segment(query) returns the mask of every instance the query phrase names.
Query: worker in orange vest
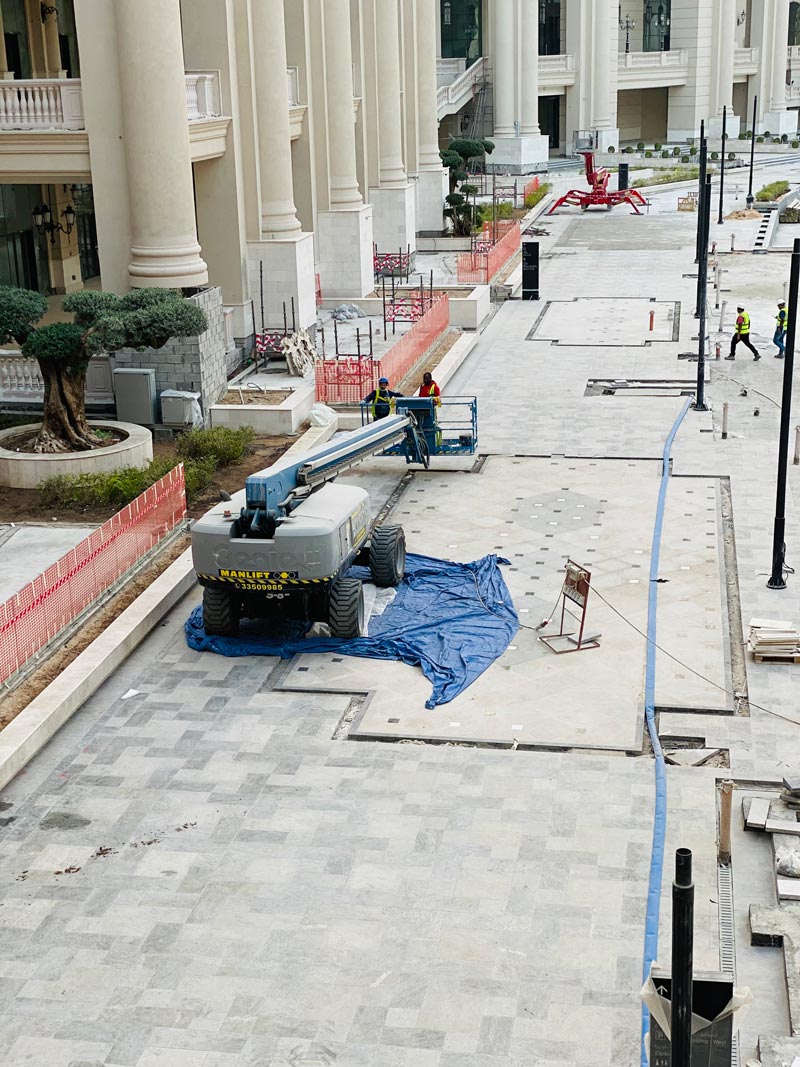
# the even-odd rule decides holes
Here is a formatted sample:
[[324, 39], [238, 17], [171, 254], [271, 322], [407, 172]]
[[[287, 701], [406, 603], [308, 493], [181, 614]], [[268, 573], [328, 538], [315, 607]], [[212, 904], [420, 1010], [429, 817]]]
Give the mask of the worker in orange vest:
[[423, 382], [418, 393], [420, 397], [430, 397], [434, 398], [436, 407], [441, 406], [441, 391], [437, 383], [433, 380], [430, 372], [423, 373]]

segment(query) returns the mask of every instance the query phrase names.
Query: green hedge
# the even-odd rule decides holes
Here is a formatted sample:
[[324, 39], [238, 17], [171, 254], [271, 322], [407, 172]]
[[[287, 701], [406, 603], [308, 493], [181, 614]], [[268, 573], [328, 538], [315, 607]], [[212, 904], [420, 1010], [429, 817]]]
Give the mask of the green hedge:
[[133, 500], [166, 474], [179, 462], [183, 462], [187, 497], [190, 502], [210, 485], [217, 470], [241, 460], [249, 451], [255, 435], [251, 426], [234, 429], [224, 428], [190, 430], [179, 438], [177, 449], [179, 460], [166, 457], [153, 460], [146, 468], [125, 468], [114, 472], [50, 477], [39, 486], [40, 498], [45, 506], [81, 511], [93, 507], [120, 509]]
[[184, 460], [214, 459], [215, 467], [224, 467], [240, 461], [249, 451], [255, 436], [254, 429], [248, 425], [235, 429], [221, 427], [210, 429], [193, 429], [181, 435], [178, 441], [177, 453]]
[[525, 196], [524, 203], [525, 208], [530, 209], [536, 206], [549, 192], [551, 188], [551, 183], [540, 184], [539, 188]]
[[776, 200], [789, 191], [789, 185], [788, 181], [776, 181], [766, 185], [756, 193], [755, 199], [760, 202], [771, 202]]

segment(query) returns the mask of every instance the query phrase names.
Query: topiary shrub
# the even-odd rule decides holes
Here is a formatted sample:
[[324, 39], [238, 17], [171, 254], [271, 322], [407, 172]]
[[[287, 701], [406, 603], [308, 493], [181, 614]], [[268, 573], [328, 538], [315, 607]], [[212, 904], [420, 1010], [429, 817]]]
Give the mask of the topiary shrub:
[[643, 141], [639, 141], [636, 146], [638, 151], [644, 151], [645, 147], [645, 145]]
[[36, 328], [47, 309], [46, 301], [36, 293], [11, 287], [0, 287], [0, 344], [14, 339], [21, 346], [24, 356], [37, 359], [44, 383], [43, 419], [34, 448], [37, 453], [79, 452], [102, 446], [104, 442], [88, 425], [85, 409], [86, 371], [92, 356], [104, 351], [113, 352], [123, 347], [139, 349], [163, 347], [171, 337], [194, 337], [207, 329], [207, 318], [201, 310], [172, 289], [141, 289], [120, 298], [110, 293], [83, 290], [65, 296], [62, 309], [73, 314], [73, 321], [52, 323]]
[[644, 154], [646, 159], [647, 158], [652, 158], [653, 154], [653, 152], [649, 150], [646, 150]]
[[664, 149], [661, 153], [661, 157], [666, 159], [670, 157], [670, 153], [668, 150]]
[[785, 134], [785, 133], [781, 135], [780, 140], [783, 144], [788, 143], [788, 134]]
[[690, 161], [690, 156], [688, 155], [685, 155], [681, 156], [681, 162], [684, 163], [689, 163]]
[[615, 153], [616, 150], [614, 146], [609, 146], [607, 150], [608, 153]]
[[712, 151], [710, 156], [711, 160], [717, 160], [719, 157], [719, 153], [715, 151]]
[[762, 136], [758, 136], [756, 139], [756, 143], [760, 143], [759, 144], [764, 142], [764, 137]]
[[696, 155], [698, 151], [698, 147], [693, 144], [692, 144], [689, 149], [689, 154], [692, 156]]
[[659, 151], [661, 151], [663, 147], [661, 143], [656, 142], [654, 145], [654, 150]]
[[727, 157], [728, 161], [735, 161], [736, 157], [735, 153], [733, 152], [729, 152]]
[[800, 141], [794, 139], [791, 143], [791, 148], [796, 149], [800, 147]]
[[752, 139], [753, 135], [753, 131], [749, 130], [743, 135], [743, 139]]
[[770, 131], [764, 131], [763, 137], [768, 138], [772, 136]]
[[677, 146], [673, 148], [673, 156], [679, 156], [681, 155], [681, 151], [680, 147]]

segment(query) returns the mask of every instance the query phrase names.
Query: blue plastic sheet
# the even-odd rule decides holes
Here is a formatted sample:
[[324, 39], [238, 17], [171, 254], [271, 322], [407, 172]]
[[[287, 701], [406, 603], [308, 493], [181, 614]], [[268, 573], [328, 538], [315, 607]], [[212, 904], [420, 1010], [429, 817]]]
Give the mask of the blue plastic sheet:
[[[206, 636], [202, 626], [202, 608], [195, 609], [184, 626], [190, 648], [234, 657], [258, 655], [289, 658], [297, 654], [326, 652], [378, 659], [398, 660], [419, 667], [434, 687], [426, 708], [450, 702], [465, 689], [503, 653], [518, 629], [518, 617], [499, 566], [510, 561], [490, 554], [467, 565], [410, 553], [407, 558], [405, 577], [393, 601], [382, 614], [370, 619], [368, 636], [350, 640], [305, 636], [310, 624], [286, 621], [278, 624], [264, 620], [245, 620], [237, 637]], [[354, 566], [349, 574], [368, 581], [368, 569]]]

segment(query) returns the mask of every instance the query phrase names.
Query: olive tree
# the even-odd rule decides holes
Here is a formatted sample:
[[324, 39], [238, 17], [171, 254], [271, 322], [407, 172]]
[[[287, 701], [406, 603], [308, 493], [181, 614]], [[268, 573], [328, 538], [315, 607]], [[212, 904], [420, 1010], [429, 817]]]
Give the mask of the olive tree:
[[203, 311], [185, 300], [178, 291], [167, 289], [137, 289], [122, 297], [109, 293], [85, 290], [66, 295], [62, 308], [73, 315], [73, 321], [37, 325], [48, 310], [46, 299], [40, 294], [29, 290], [0, 286], [0, 343], [17, 342], [25, 356], [35, 358], [39, 365], [44, 383], [43, 421], [35, 443], [35, 452], [52, 453], [89, 450], [103, 443], [88, 425], [85, 409], [86, 371], [92, 357], [102, 352], [113, 352], [125, 347], [140, 350], [161, 348], [173, 337], [197, 336], [207, 328], [207, 318]]

